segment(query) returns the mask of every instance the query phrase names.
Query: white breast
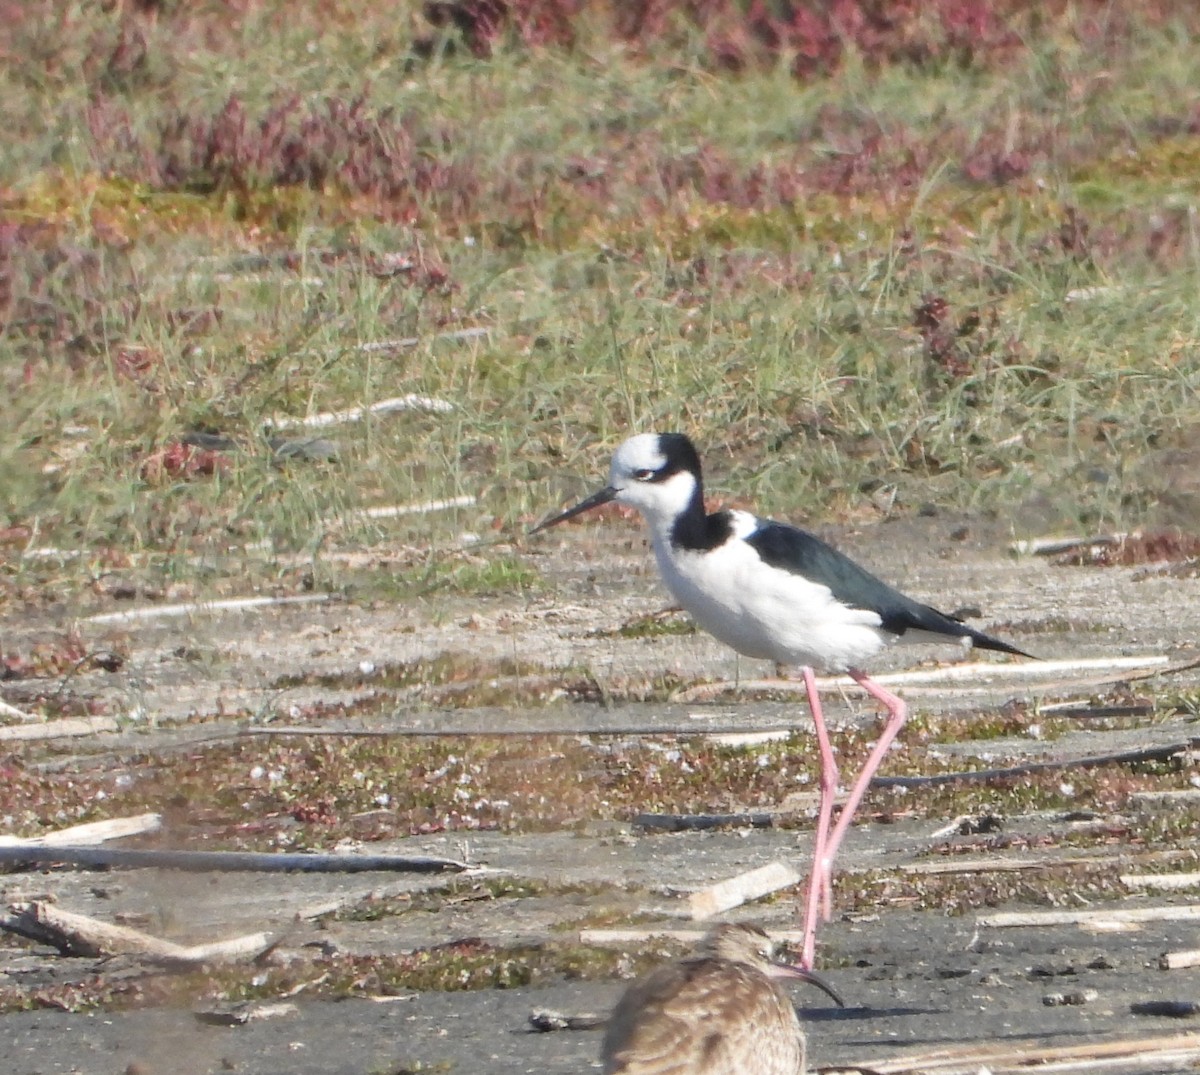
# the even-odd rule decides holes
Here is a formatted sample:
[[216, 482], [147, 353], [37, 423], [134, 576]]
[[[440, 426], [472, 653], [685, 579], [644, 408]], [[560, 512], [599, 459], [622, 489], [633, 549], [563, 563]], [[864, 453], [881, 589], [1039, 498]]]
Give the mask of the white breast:
[[826, 585], [766, 564], [737, 534], [749, 533], [757, 523], [754, 517], [738, 511], [735, 516], [735, 536], [714, 551], [675, 550], [666, 535], [655, 535], [653, 543], [662, 578], [675, 598], [705, 630], [742, 654], [794, 666], [810, 666], [826, 672], [841, 672], [859, 665], [886, 647], [893, 637], [880, 629], [881, 619], [874, 611], [850, 608], [835, 599]]

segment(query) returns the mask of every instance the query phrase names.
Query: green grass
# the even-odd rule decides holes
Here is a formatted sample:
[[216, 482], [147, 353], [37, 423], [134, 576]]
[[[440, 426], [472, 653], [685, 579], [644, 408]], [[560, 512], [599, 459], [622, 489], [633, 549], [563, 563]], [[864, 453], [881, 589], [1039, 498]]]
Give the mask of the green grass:
[[[261, 6], [244, 23], [198, 38], [209, 14], [120, 24], [93, 8], [74, 9], [53, 32], [34, 14], [7, 32], [26, 49], [5, 74], [14, 131], [0, 155], [3, 221], [19, 233], [6, 252], [11, 313], [0, 339], [0, 524], [28, 529], [40, 543], [161, 558], [232, 554], [265, 543], [281, 552], [381, 540], [452, 552], [462, 528], [505, 536], [600, 478], [610, 449], [631, 429], [685, 427], [706, 448], [714, 496], [740, 488], [774, 514], [796, 518], [868, 513], [872, 484], [893, 486], [899, 513], [925, 505], [1013, 513], [1032, 498], [1052, 499], [1063, 522], [1130, 527], [1155, 511], [1150, 453], [1190, 436], [1200, 372], [1197, 242], [1183, 207], [1194, 192], [1200, 140], [1186, 125], [1198, 75], [1193, 20], [1124, 16], [1096, 48], [1086, 19], [1064, 15], [996, 63], [867, 66], [850, 56], [830, 75], [798, 83], [781, 64], [723, 76], [706, 65], [701, 36], [616, 47], [601, 20], [585, 25], [575, 50], [501, 48], [485, 59], [454, 53], [412, 66], [420, 14], [387, 22], [368, 4], [346, 4], [340, 30]], [[242, 161], [209, 192], [175, 188], [128, 148], [166, 152], [166, 122], [206, 123], [235, 95], [250, 129], [292, 92], [299, 96], [293, 121], [364, 94], [368, 128], [404, 142], [430, 170], [429, 188], [387, 198], [345, 189], [355, 178], [280, 187]], [[324, 431], [340, 448], [337, 462], [278, 464], [258, 434], [264, 418], [360, 405], [410, 391], [452, 402], [450, 414], [398, 413]], [[512, 551], [487, 564], [431, 568], [428, 583], [478, 593], [536, 586], [534, 572]], [[179, 435], [197, 430], [226, 432], [242, 443], [210, 473], [157, 466]], [[477, 508], [363, 524], [355, 509], [464, 495], [478, 496]], [[921, 338], [913, 313], [932, 294], [949, 304], [942, 343]], [[359, 352], [356, 345], [408, 335], [423, 342], [398, 352]], [[111, 52], [130, 26], [145, 40], [138, 63]], [[438, 332], [479, 325], [492, 330], [483, 341], [437, 341]], [[1026, 158], [1012, 178], [987, 163], [1015, 152]], [[247, 273], [235, 260], [248, 249], [276, 259]], [[416, 266], [389, 277], [378, 266], [391, 254]], [[1113, 288], [1071, 303], [1070, 290]]]
[[[725, 28], [676, 18], [627, 40], [602, 4], [572, 23], [573, 45], [537, 44], [517, 25], [481, 49], [428, 25], [421, 3], [93, 4], [28, 0], [0, 28], [0, 333], [0, 615], [36, 623], [139, 600], [334, 590], [358, 602], [417, 602], [436, 621], [452, 595], [541, 597], [547, 585], [523, 544], [526, 525], [602, 482], [611, 450], [632, 430], [684, 428], [703, 448], [712, 498], [804, 522], [936, 509], [996, 514], [1025, 529], [1195, 525], [1200, 504], [1179, 501], [1162, 453], [1196, 447], [1200, 354], [1200, 240], [1191, 211], [1200, 176], [1200, 14], [1191, 3], [995, 4], [1008, 43], [940, 49], [934, 3], [913, 31], [929, 53], [852, 39], [803, 79], [752, 35], [736, 71], [717, 54]], [[179, 837], [235, 847], [306, 847], [444, 831], [561, 829], [652, 812], [771, 807], [811, 785], [811, 741], [800, 737], [743, 751], [690, 740], [662, 748], [544, 736], [525, 739], [244, 740], [158, 757], [6, 763], [0, 812], [20, 834], [153, 808]], [[615, 688], [586, 671], [515, 660], [510, 665], [467, 654], [278, 683], [377, 692], [376, 699], [309, 704], [295, 722], [397, 705], [522, 707], [667, 696], [674, 672]], [[313, 987], [340, 997], [371, 989], [501, 986], [615, 972], [616, 955], [552, 945], [538, 950], [450, 950], [371, 962], [346, 957], [312, 968]], [[1059, 809], [1080, 802], [1130, 813], [1135, 791], [1183, 788], [1187, 773], [1162, 765], [1049, 773], [870, 796], [877, 818]], [[1083, 868], [1060, 876], [910, 880], [868, 877], [838, 900], [901, 899], [960, 910], [1002, 900], [1120, 891], [1109, 871]], [[309, 973], [284, 969], [163, 983], [0, 991], [0, 1009], [173, 1003], [203, 987], [229, 997], [286, 993]], [[446, 413], [398, 412], [310, 431], [336, 444], [335, 460], [280, 460], [267, 441], [266, 420], [359, 406], [410, 393], [448, 402]], [[69, 685], [87, 647], [70, 630], [4, 646], [4, 668], [47, 687], [31, 707], [53, 715], [91, 712]], [[1018, 733], [1021, 713], [961, 722], [918, 717], [887, 769], [929, 775], [965, 764], [936, 750], [939, 741]], [[1055, 838], [1067, 846], [1194, 844], [1200, 821], [1189, 809]], [[450, 510], [372, 518], [364, 511], [469, 496], [476, 502]], [[683, 620], [643, 619], [619, 628], [621, 638], [692, 631]], [[226, 434], [237, 447], [212, 455], [183, 447], [187, 433]], [[835, 737], [848, 772], [869, 748], [868, 729]], [[116, 662], [139, 658], [135, 643], [115, 629], [103, 645]], [[188, 649], [219, 678], [221, 650]], [[24, 558], [24, 549], [53, 547], [64, 557]], [[1163, 702], [1195, 711], [1195, 696]]]

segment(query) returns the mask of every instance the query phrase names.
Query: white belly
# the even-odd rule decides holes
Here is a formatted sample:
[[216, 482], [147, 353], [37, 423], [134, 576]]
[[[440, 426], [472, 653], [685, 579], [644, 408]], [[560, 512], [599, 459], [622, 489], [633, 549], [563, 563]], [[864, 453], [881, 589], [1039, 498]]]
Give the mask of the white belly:
[[744, 655], [796, 666], [809, 666], [827, 672], [842, 672], [857, 666], [885, 648], [894, 637], [880, 629], [881, 618], [872, 611], [849, 608], [834, 599], [828, 587], [763, 563], [751, 547], [735, 540], [716, 554], [675, 550], [656, 540], [654, 545], [660, 572], [670, 592], [704, 630]]

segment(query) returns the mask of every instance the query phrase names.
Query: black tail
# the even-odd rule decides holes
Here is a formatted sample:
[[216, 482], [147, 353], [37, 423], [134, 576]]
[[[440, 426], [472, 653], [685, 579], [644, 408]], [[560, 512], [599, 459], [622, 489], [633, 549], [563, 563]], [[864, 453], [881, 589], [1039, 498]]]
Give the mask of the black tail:
[[1002, 652], [1035, 660], [1041, 659], [1010, 644], [969, 627], [964, 624], [959, 624], [963, 629], [963, 634], [971, 639], [972, 643], [975, 648]]

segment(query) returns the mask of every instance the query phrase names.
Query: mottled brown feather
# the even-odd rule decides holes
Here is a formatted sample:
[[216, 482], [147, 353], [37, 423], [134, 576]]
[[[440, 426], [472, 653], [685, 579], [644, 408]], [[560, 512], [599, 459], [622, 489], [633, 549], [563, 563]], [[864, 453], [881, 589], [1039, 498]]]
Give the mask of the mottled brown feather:
[[711, 932], [695, 955], [660, 968], [628, 989], [612, 1013], [601, 1051], [604, 1075], [800, 1075], [804, 1070], [804, 1038], [793, 1006], [784, 988], [766, 974], [772, 945], [761, 929], [739, 925], [724, 925]]

